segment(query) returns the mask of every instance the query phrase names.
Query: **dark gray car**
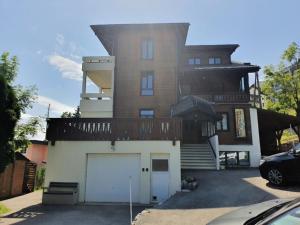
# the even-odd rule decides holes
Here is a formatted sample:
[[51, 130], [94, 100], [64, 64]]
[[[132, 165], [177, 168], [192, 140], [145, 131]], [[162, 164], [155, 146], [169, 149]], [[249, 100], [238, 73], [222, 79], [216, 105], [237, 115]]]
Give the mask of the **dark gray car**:
[[292, 201], [285, 199], [280, 199], [268, 201], [261, 203], [253, 205], [247, 206], [224, 215], [210, 222], [208, 225], [266, 225], [264, 224], [273, 225], [300, 225], [300, 198]]

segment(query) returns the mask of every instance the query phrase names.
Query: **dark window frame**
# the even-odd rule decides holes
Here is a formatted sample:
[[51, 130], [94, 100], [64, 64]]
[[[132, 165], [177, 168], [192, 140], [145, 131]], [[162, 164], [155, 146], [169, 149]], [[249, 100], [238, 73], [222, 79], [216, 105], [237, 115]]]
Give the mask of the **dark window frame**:
[[[143, 109], [139, 109], [139, 118], [143, 118], [147, 119], [148, 118], [148, 119], [155, 118], [155, 110], [152, 108], [141, 108]], [[141, 112], [143, 111], [153, 111], [153, 117], [146, 117], [142, 117]]]
[[[222, 63], [222, 57], [218, 56], [212, 56], [208, 58], [208, 64], [211, 65], [221, 65]], [[220, 63], [216, 63], [216, 59], [220, 59]], [[210, 59], [213, 59], [214, 63], [210, 63]]]
[[[221, 115], [226, 114], [227, 120], [227, 129], [223, 129], [223, 124], [222, 122], [223, 118], [222, 116], [222, 120], [217, 121], [215, 125], [215, 130], [218, 132], [229, 132], [230, 130], [229, 117], [229, 113], [227, 112], [217, 112], [217, 114], [223, 116]], [[217, 122], [221, 122], [221, 129], [217, 129]]]
[[[153, 39], [148, 37], [149, 38], [142, 38], [140, 46], [140, 56], [141, 60], [154, 60], [155, 49], [155, 45]], [[152, 41], [150, 42], [152, 42], [152, 56], [150, 57], [148, 57], [149, 53], [148, 42]], [[146, 50], [146, 57], [144, 57], [144, 48], [143, 46], [146, 41], [147, 45], [146, 43], [147, 46], [145, 52]]]
[[[154, 71], [143, 71], [141, 72], [140, 83], [140, 96], [154, 96], [154, 87], [155, 79], [155, 75]], [[151, 74], [152, 78], [152, 88], [143, 88], [143, 78], [145, 78], [146, 76], [147, 82], [146, 86], [148, 87], [148, 78]], [[144, 94], [143, 91], [152, 91], [152, 94]]]
[[[224, 153], [225, 154], [225, 158], [224, 165], [221, 161], [220, 164], [221, 165], [225, 166], [225, 168], [246, 168], [251, 166], [251, 158], [250, 151], [220, 151], [219, 154], [219, 156]], [[232, 153], [236, 153], [237, 157], [237, 161], [236, 165], [230, 166], [228, 164], [228, 159], [227, 154], [230, 153], [228, 154]], [[247, 153], [248, 157], [248, 164], [246, 165], [240, 165], [240, 154], [238, 153]]]

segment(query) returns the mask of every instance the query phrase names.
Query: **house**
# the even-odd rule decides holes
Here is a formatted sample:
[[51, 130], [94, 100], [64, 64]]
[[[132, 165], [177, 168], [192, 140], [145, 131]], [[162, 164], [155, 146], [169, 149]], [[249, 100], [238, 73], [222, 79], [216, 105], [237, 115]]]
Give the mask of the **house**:
[[47, 161], [48, 147], [48, 142], [46, 141], [34, 140], [30, 140], [31, 143], [26, 150], [25, 156], [31, 161], [35, 163], [39, 166], [41, 165], [45, 165]]
[[[129, 186], [132, 191], [132, 201], [138, 203], [146, 203], [162, 201], [181, 190], [181, 169], [216, 169], [232, 167], [258, 167], [261, 156], [257, 114], [256, 108], [251, 107], [249, 91], [249, 75], [258, 71], [260, 67], [249, 63], [236, 63], [231, 60], [231, 56], [240, 45], [235, 44], [217, 45], [185, 45], [189, 27], [189, 23], [162, 23], [158, 24], [132, 24], [92, 25], [91, 28], [110, 56], [95, 56], [83, 57], [82, 69], [83, 73], [82, 90], [80, 104], [81, 118], [52, 118], [48, 120], [47, 136], [49, 150], [46, 175], [46, 186], [51, 182], [79, 182], [79, 202], [129, 202]], [[87, 91], [87, 82], [93, 82], [99, 91], [95, 94]]]
[[30, 192], [34, 190], [35, 174], [36, 168], [36, 164], [32, 162], [22, 154], [19, 152], [15, 152], [15, 161], [9, 164], [1, 174], [0, 172], [0, 199], [3, 199], [15, 196], [21, 195], [21, 194]]

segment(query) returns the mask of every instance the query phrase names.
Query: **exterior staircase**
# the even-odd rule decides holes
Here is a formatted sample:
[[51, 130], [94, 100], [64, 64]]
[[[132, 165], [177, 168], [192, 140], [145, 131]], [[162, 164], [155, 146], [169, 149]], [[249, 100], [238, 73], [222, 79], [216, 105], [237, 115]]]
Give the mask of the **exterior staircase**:
[[210, 145], [207, 143], [203, 144], [185, 144], [181, 145], [181, 169], [200, 169], [215, 170], [216, 168], [216, 161]]

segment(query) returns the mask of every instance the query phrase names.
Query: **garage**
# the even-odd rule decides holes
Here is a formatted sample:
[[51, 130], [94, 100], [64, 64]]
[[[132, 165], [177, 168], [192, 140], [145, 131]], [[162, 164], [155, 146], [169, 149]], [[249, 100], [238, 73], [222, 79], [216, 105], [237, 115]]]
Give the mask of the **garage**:
[[132, 199], [133, 202], [140, 202], [140, 154], [87, 154], [87, 163], [86, 186], [86, 191], [85, 202], [129, 202], [129, 191], [130, 181], [131, 179]]

